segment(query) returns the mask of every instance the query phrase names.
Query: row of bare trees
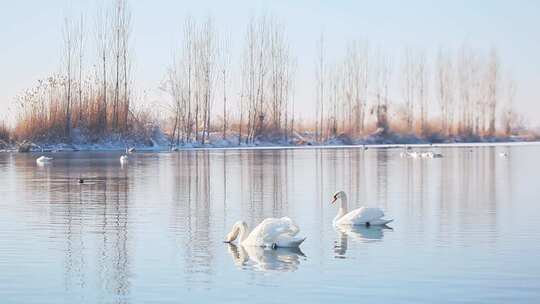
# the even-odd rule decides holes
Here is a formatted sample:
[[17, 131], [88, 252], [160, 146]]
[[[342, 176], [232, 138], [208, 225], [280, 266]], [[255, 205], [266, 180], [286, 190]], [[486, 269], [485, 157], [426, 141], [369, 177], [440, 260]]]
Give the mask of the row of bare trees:
[[[219, 40], [214, 29], [213, 21], [209, 18], [201, 23], [197, 23], [191, 18], [187, 18], [184, 25], [183, 39], [180, 49], [176, 52], [173, 66], [169, 70], [166, 88], [172, 97], [174, 109], [174, 123], [172, 133], [172, 137], [177, 144], [195, 141], [204, 143], [208, 140], [215, 94], [219, 73], [223, 76], [223, 87], [225, 92], [227, 85], [227, 64], [225, 59], [220, 67], [219, 58], [221, 49]], [[226, 94], [224, 94], [224, 129], [226, 129], [226, 107], [227, 103]]]
[[[264, 16], [257, 19], [252, 19], [247, 27], [241, 71], [242, 78], [241, 101], [241, 117], [239, 122], [241, 126], [246, 120], [245, 141], [249, 143], [262, 136], [281, 137], [288, 137], [290, 129], [294, 128], [294, 121], [291, 114], [293, 83], [296, 62], [290, 51], [289, 45], [285, 33], [284, 25], [274, 19]], [[244, 119], [244, 109], [248, 115]], [[243, 136], [241, 131], [239, 138]]]
[[[285, 25], [274, 17], [262, 16], [250, 20], [243, 32], [243, 47], [238, 61], [233, 60], [231, 37], [218, 30], [210, 16], [200, 22], [188, 16], [184, 23], [181, 41], [162, 87], [171, 97], [172, 115], [164, 115], [170, 123], [170, 136], [172, 144], [193, 143], [206, 143], [217, 136], [240, 143], [252, 143], [258, 140], [289, 140], [291, 134], [312, 133], [314, 141], [323, 142], [339, 136], [360, 138], [370, 134], [386, 135], [390, 132], [420, 137], [436, 135], [447, 137], [462, 137], [510, 135], [516, 127], [517, 114], [511, 109], [516, 87], [503, 71], [495, 48], [486, 54], [465, 45], [457, 50], [440, 49], [433, 58], [423, 51], [405, 49], [402, 55], [394, 58], [380, 49], [371, 47], [367, 41], [351, 41], [339, 58], [328, 58], [325, 37], [321, 34], [316, 46], [314, 100], [302, 100], [302, 111], [295, 111], [295, 80], [297, 61], [288, 39]], [[131, 27], [131, 17], [127, 0], [115, 0], [114, 5], [97, 11], [93, 32], [88, 30], [84, 19], [66, 19], [63, 28], [62, 70], [19, 97], [20, 111], [16, 131], [21, 137], [40, 138], [53, 135], [63, 138], [71, 138], [75, 127], [96, 136], [130, 133], [140, 124], [133, 113]], [[298, 116], [307, 117], [308, 121], [300, 122]], [[87, 39], [88, 32], [93, 34], [94, 39]]]
[[[272, 18], [262, 17], [251, 20], [247, 27], [239, 80], [241, 84], [240, 95], [233, 96], [240, 100], [233, 104], [240, 108], [238, 117], [234, 124], [230, 124], [231, 101], [227, 94], [231, 85], [230, 69], [231, 65], [230, 40], [225, 34], [218, 34], [210, 17], [199, 23], [189, 16], [184, 23], [181, 46], [175, 53], [174, 62], [168, 73], [164, 88], [170, 95], [173, 101], [173, 118], [172, 137], [176, 144], [190, 142], [199, 142], [203, 144], [208, 141], [210, 132], [220, 130], [223, 138], [226, 139], [231, 128], [236, 127], [239, 142], [249, 143], [262, 136], [272, 135], [286, 138], [295, 123], [290, 113], [295, 62], [291, 54], [285, 33], [285, 27]], [[222, 111], [213, 112], [219, 87], [222, 98]], [[221, 115], [222, 125], [211, 124], [211, 118]]]
[[[405, 49], [396, 68], [393, 67], [391, 58], [378, 49], [372, 50], [367, 42], [352, 41], [348, 46], [343, 57], [330, 64], [326, 56], [322, 36], [317, 45], [316, 80], [316, 102], [315, 139], [322, 141], [343, 134], [353, 138], [375, 133], [383, 135], [389, 131], [421, 137], [436, 135], [443, 137], [474, 137], [504, 135], [509, 135], [516, 126], [516, 114], [512, 109], [515, 87], [512, 80], [502, 72], [500, 60], [494, 48], [487, 55], [464, 45], [457, 52], [441, 49], [431, 62], [425, 52]], [[497, 120], [501, 127], [497, 132]]]
[[[79, 128], [97, 136], [115, 133], [124, 133], [130, 130], [130, 104], [132, 93], [132, 71], [130, 42], [131, 28], [131, 17], [127, 0], [116, 0], [111, 7], [99, 10], [96, 15], [94, 31], [90, 31], [82, 14], [79, 18], [65, 18], [62, 29], [63, 43], [60, 72], [38, 82], [37, 86], [26, 91], [17, 98], [19, 108], [17, 124], [14, 129], [20, 137], [33, 139], [55, 137], [61, 139], [71, 139], [73, 128]], [[93, 46], [96, 52], [88, 52]], [[88, 37], [94, 35], [94, 40]]]

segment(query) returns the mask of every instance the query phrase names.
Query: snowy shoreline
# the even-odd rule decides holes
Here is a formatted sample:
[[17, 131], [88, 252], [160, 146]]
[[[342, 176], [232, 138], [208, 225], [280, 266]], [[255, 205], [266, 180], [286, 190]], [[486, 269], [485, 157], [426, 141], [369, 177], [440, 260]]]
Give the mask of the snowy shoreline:
[[[540, 141], [499, 141], [495, 142], [463, 142], [441, 143], [427, 143], [423, 142], [415, 143], [365, 143], [343, 144], [338, 143], [316, 144], [304, 144], [300, 145], [294, 144], [273, 143], [237, 144], [214, 143], [206, 144], [185, 144], [171, 147], [170, 145], [155, 145], [151, 146], [139, 145], [131, 145], [127, 146], [123, 143], [91, 144], [33, 144], [32, 148], [24, 152], [33, 153], [64, 152], [117, 152], [126, 151], [126, 147], [134, 148], [136, 152], [173, 152], [191, 150], [269, 150], [302, 149], [355, 149], [359, 148], [368, 149], [380, 148], [384, 149], [409, 147], [413, 148], [444, 147], [472, 147], [540, 145]], [[18, 150], [17, 146], [12, 146], [5, 149], [0, 149], [0, 153], [25, 153]]]

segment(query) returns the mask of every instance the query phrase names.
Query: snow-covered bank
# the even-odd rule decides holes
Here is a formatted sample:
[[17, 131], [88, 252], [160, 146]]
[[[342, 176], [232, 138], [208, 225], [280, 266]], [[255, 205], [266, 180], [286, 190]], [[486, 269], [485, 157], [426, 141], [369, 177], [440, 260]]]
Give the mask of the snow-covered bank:
[[40, 141], [32, 142], [28, 141], [10, 144], [4, 143], [0, 148], [0, 152], [12, 152], [17, 151], [21, 152], [92, 151], [124, 151], [128, 148], [133, 148], [137, 151], [152, 151], [156, 152], [173, 151], [189, 149], [284, 149], [307, 148], [349, 148], [360, 147], [385, 148], [409, 146], [416, 147], [472, 146], [513, 145], [534, 144], [540, 144], [537, 138], [515, 136], [511, 137], [469, 138], [451, 138], [430, 140], [409, 135], [391, 134], [373, 134], [362, 138], [352, 139], [344, 135], [337, 136], [320, 143], [314, 140], [313, 134], [307, 133], [300, 134], [296, 133], [290, 137], [260, 138], [250, 143], [240, 142], [237, 135], [232, 135], [223, 140], [221, 133], [211, 133], [208, 142], [204, 143], [193, 142], [173, 144], [167, 136], [159, 131], [148, 137], [142, 138], [129, 138], [118, 136], [112, 136], [92, 142], [83, 136], [78, 136], [69, 143], [61, 142]]

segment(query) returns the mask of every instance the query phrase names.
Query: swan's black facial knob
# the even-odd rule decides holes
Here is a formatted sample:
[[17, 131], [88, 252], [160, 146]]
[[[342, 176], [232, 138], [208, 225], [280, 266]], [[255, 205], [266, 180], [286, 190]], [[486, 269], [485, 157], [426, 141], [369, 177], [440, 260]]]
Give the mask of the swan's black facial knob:
[[79, 179], [78, 183], [81, 184], [85, 183], [84, 182], [84, 179], [80, 178]]

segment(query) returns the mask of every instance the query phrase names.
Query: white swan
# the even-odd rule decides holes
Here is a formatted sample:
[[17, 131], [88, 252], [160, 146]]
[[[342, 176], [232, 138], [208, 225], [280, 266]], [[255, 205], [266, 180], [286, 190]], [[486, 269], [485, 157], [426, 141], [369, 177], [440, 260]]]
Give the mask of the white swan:
[[128, 156], [126, 155], [122, 155], [120, 158], [120, 163], [122, 164], [126, 164], [128, 161]]
[[250, 232], [246, 223], [242, 221], [236, 222], [226, 238], [225, 242], [230, 243], [239, 237], [239, 244], [243, 246], [252, 246], [276, 248], [280, 247], [289, 248], [299, 247], [300, 245], [305, 239], [297, 236], [299, 229], [297, 225], [288, 217], [284, 217], [280, 218], [268, 218], [263, 221]]
[[431, 151], [427, 151], [429, 152], [425, 152], [421, 153], [421, 157], [424, 158], [441, 158], [444, 156], [440, 153], [436, 153]]
[[418, 152], [407, 152], [409, 157], [413, 158], [417, 158], [421, 157], [421, 154]]
[[52, 157], [40, 156], [40, 157], [36, 159], [37, 164], [44, 164], [52, 162], [53, 158]]
[[432, 151], [424, 152], [411, 152], [405, 151], [400, 153], [400, 157], [403, 158], [416, 158], [414, 159], [421, 158], [441, 158], [444, 156], [440, 153], [436, 153]]
[[347, 205], [347, 194], [343, 191], [339, 191], [334, 194], [332, 204], [339, 200], [340, 200], [340, 207], [336, 216], [333, 221], [334, 226], [343, 225], [350, 225], [348, 226], [361, 225], [367, 226], [376, 225], [386, 225], [394, 220], [383, 219], [385, 213], [379, 208], [375, 208], [361, 207], [352, 211], [348, 212]]

